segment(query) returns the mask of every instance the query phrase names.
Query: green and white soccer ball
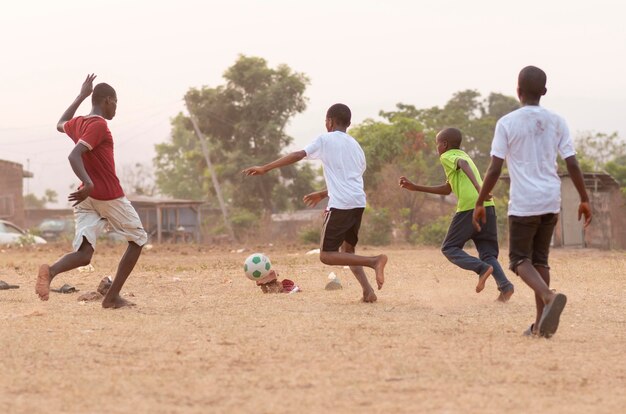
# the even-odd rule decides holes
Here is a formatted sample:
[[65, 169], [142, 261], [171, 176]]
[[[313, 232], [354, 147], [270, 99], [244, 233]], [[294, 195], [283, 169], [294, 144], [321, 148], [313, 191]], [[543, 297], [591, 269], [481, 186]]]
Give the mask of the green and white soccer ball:
[[244, 270], [247, 277], [252, 280], [256, 281], [268, 275], [271, 269], [271, 263], [268, 257], [261, 253], [254, 253], [247, 257], [244, 263]]

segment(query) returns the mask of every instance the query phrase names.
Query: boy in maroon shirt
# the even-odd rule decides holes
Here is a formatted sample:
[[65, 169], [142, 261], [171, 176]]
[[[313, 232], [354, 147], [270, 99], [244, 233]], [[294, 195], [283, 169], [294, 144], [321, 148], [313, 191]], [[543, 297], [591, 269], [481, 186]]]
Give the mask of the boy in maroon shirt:
[[[104, 308], [117, 308], [135, 305], [119, 296], [120, 290], [137, 262], [143, 246], [147, 241], [147, 235], [136, 212], [129, 201], [125, 196], [115, 172], [113, 140], [106, 121], [112, 119], [115, 115], [117, 104], [116, 91], [109, 84], [102, 83], [93, 88], [93, 81], [96, 75], [88, 75], [81, 88], [80, 94], [63, 114], [57, 125], [57, 131], [66, 133], [76, 144], [68, 158], [73, 170], [82, 183], [78, 190], [69, 195], [68, 200], [74, 202], [76, 223], [76, 234], [73, 244], [74, 252], [67, 254], [51, 265], [44, 264], [40, 266], [35, 289], [41, 300], [49, 300], [50, 281], [58, 274], [89, 264], [93, 255], [98, 235], [108, 224], [118, 233], [124, 236], [129, 242], [128, 247], [119, 264], [117, 272], [112, 284], [101, 303]], [[92, 109], [89, 115], [74, 117], [75, 112], [83, 101], [92, 94]]]

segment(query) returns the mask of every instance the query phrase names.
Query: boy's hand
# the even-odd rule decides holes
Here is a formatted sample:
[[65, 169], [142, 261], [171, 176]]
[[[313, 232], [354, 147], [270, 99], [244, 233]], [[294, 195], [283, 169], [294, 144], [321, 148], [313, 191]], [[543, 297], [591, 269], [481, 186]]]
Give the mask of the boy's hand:
[[93, 190], [94, 186], [93, 183], [84, 184], [80, 189], [72, 193], [67, 197], [69, 202], [76, 201], [72, 206], [73, 207], [79, 204], [87, 198]]
[[97, 75], [93, 74], [89, 75], [87, 75], [87, 76], [81, 87], [80, 93], [80, 97], [85, 98], [86, 98], [92, 94], [93, 90], [93, 82]]
[[308, 207], [312, 207], [316, 206], [319, 202], [325, 198], [326, 198], [326, 192], [324, 191], [320, 191], [308, 194], [303, 197], [303, 201]]
[[264, 175], [266, 172], [263, 167], [259, 166], [254, 166], [243, 170], [242, 173], [247, 176], [262, 175]]
[[484, 224], [486, 223], [486, 211], [483, 205], [480, 206], [476, 205], [473, 211], [472, 223], [475, 229], [480, 232], [481, 230], [481, 223]]
[[581, 202], [579, 206], [578, 213], [578, 220], [580, 221], [581, 217], [583, 216], [585, 217], [584, 224], [584, 228], [588, 227], [592, 220], [592, 213], [591, 208], [589, 202]]
[[399, 180], [399, 186], [406, 189], [411, 190], [414, 188], [414, 183], [413, 183], [404, 176], [401, 176]]

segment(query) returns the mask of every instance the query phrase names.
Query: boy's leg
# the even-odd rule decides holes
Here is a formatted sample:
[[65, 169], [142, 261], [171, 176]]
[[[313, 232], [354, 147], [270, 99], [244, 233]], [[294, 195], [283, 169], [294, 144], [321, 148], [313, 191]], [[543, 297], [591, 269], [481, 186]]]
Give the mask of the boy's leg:
[[375, 271], [378, 288], [380, 290], [384, 283], [384, 269], [387, 262], [387, 256], [383, 254], [376, 256], [361, 256], [343, 251], [338, 250], [347, 242], [354, 249], [358, 241], [358, 232], [360, 228], [361, 220], [364, 208], [360, 208], [345, 210], [332, 208], [326, 213], [322, 230], [320, 259], [324, 264], [333, 265], [363, 266], [371, 268]]
[[142, 251], [142, 247], [133, 242], [129, 242], [128, 247], [120, 262], [114, 279], [112, 284], [104, 298], [102, 304], [103, 308], [118, 308], [126, 306], [134, 306], [134, 304], [122, 298], [119, 294], [123, 285], [133, 269]]
[[[536, 319], [533, 325], [533, 333], [537, 335], [540, 321], [544, 308], [544, 303], [542, 299], [539, 295], [535, 293], [536, 311]], [[550, 286], [550, 277], [549, 268], [545, 267], [541, 267], [535, 266], [535, 268], [542, 278], [548, 287]]]
[[[544, 252], [546, 267], [550, 241], [556, 220], [556, 215], [545, 215], [541, 216], [522, 217], [509, 216], [510, 236], [510, 248], [511, 270], [518, 274], [522, 279], [535, 293], [537, 303], [541, 302], [545, 306], [537, 305], [537, 315], [536, 319], [540, 322], [534, 327], [541, 332], [541, 320], [549, 315], [550, 332], [546, 332], [546, 336], [551, 336], [558, 326], [558, 321], [566, 300], [564, 295], [555, 293], [550, 290], [542, 275], [533, 264], [531, 260], [538, 260], [537, 252]], [[547, 309], [551, 311], [546, 314]], [[538, 313], [541, 307], [542, 312]], [[556, 303], [555, 307], [551, 306]]]
[[[533, 241], [533, 247], [532, 262], [535, 269], [540, 275], [549, 289], [550, 284], [550, 277], [548, 260], [549, 256], [550, 245], [555, 227], [558, 220], [558, 214], [546, 214], [541, 216], [540, 226]], [[567, 299], [565, 295], [550, 290], [554, 295], [550, 301], [544, 305], [540, 312], [537, 312], [537, 319], [539, 322], [536, 326], [542, 336], [549, 337], [553, 335], [558, 328], [561, 313], [566, 303]]]
[[[363, 289], [363, 301], [368, 303], [375, 302], [377, 299], [375, 292], [369, 282], [362, 266], [350, 266], [350, 269]], [[353, 254], [355, 253], [355, 247], [348, 243], [344, 241], [344, 242], [341, 248], [342, 252]]]
[[96, 211], [93, 205], [93, 199], [87, 198], [73, 209], [76, 223], [76, 233], [73, 242], [73, 246], [74, 252], [67, 254], [50, 266], [46, 264], [41, 265], [39, 269], [35, 290], [41, 300], [48, 300], [50, 283], [54, 277], [60, 273], [65, 272], [90, 263], [91, 259], [93, 255], [98, 233], [103, 229], [106, 224], [106, 220]]
[[124, 236], [129, 241], [127, 249], [119, 263], [116, 275], [110, 288], [103, 300], [102, 305], [105, 308], [118, 308], [126, 306], [133, 306], [134, 304], [122, 298], [119, 293], [126, 280], [132, 271], [141, 253], [143, 245], [147, 242], [147, 234], [143, 228], [140, 218], [130, 202], [126, 197], [113, 200], [97, 202], [98, 209], [101, 214], [106, 217], [110, 224], [117, 233]]
[[499, 248], [497, 234], [497, 219], [494, 206], [486, 207], [487, 217], [486, 223], [482, 228], [481, 232], [476, 233], [472, 239], [474, 242], [479, 253], [480, 259], [493, 267], [493, 276], [496, 282], [499, 291], [501, 292], [498, 300], [504, 302], [509, 300], [514, 291], [514, 286], [508, 279], [498, 260], [499, 252]]
[[44, 264], [40, 266], [36, 284], [36, 292], [42, 301], [49, 300], [49, 295], [50, 283], [55, 276], [61, 273], [89, 264], [94, 253], [94, 249], [84, 236], [83, 241], [78, 250], [74, 252], [66, 254], [51, 266]]
[[384, 269], [388, 259], [386, 255], [382, 254], [377, 256], [361, 256], [351, 253], [331, 251], [322, 251], [320, 254], [320, 260], [325, 264], [329, 265], [356, 266], [356, 267], [363, 266], [371, 268], [375, 271], [377, 284], [379, 291], [382, 287], [384, 282]]
[[451, 223], [441, 248], [442, 253], [449, 261], [463, 269], [473, 271], [479, 275], [479, 279], [476, 288], [476, 292], [482, 291], [486, 281], [494, 269], [491, 265], [477, 258], [470, 255], [463, 250], [465, 243], [473, 237], [475, 233], [472, 223], [472, 218], [473, 210], [461, 212], [456, 213]]

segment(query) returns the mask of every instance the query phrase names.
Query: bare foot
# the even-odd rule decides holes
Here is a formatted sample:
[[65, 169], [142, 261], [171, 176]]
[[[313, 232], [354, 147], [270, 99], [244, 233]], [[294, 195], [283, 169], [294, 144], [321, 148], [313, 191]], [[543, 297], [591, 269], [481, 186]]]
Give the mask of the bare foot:
[[44, 264], [40, 266], [38, 274], [36, 283], [35, 290], [37, 294], [42, 301], [46, 301], [49, 299], [50, 283], [51, 282], [50, 275], [50, 270], [48, 264]]
[[126, 300], [121, 297], [121, 296], [118, 295], [110, 299], [105, 297], [105, 298], [102, 303], [102, 307], [105, 308], [111, 308], [116, 309], [126, 307], [131, 307], [136, 306], [136, 304], [132, 302]]
[[514, 292], [514, 288], [510, 289], [505, 292], [501, 292], [497, 299], [498, 303], [499, 302], [505, 303], [509, 301]]
[[493, 267], [489, 266], [485, 272], [479, 276], [479, 279], [475, 289], [477, 294], [478, 293], [480, 292], [484, 289], [486, 281], [493, 272]]
[[376, 264], [374, 268], [376, 276], [376, 281], [378, 286], [378, 290], [382, 289], [382, 287], [384, 283], [384, 269], [388, 259], [389, 258], [385, 255], [383, 254], [378, 257]]
[[377, 297], [374, 291], [372, 290], [368, 290], [370, 291], [364, 291], [362, 301], [366, 303], [373, 303], [373, 302], [377, 301]]

